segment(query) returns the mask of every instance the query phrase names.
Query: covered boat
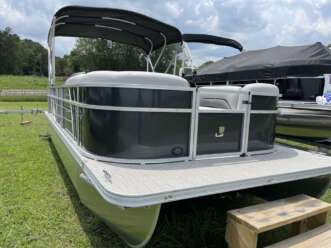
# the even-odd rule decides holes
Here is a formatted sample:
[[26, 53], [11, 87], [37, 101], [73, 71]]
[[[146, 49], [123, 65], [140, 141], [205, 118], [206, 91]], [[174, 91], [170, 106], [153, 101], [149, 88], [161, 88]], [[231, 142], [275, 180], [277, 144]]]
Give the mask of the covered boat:
[[[191, 87], [188, 81], [178, 76], [154, 72], [158, 59], [154, 65], [149, 55], [155, 50], [169, 44], [182, 42], [182, 35], [176, 28], [135, 12], [116, 9], [69, 6], [61, 9], [54, 16], [49, 34], [49, 79], [48, 110], [45, 114], [49, 123], [49, 132], [53, 143], [83, 203], [102, 219], [132, 247], [143, 247], [150, 239], [156, 226], [162, 204], [187, 199], [270, 185], [280, 185], [302, 179], [311, 180], [322, 177], [326, 181], [314, 194], [320, 194], [327, 188], [331, 172], [331, 158], [274, 144], [275, 119], [277, 112], [278, 88], [269, 84], [253, 84], [243, 87], [229, 86], [207, 87]], [[145, 53], [147, 72], [121, 71], [98, 71], [75, 74], [67, 80], [63, 86], [55, 86], [55, 58], [54, 54], [55, 36], [72, 36], [109, 39], [141, 48]], [[311, 189], [300, 188], [291, 194], [306, 192]]]
[[306, 46], [278, 46], [266, 49], [244, 52], [238, 55], [222, 59], [199, 70], [197, 70], [196, 75], [187, 77], [188, 80], [194, 81], [197, 85], [240, 84], [245, 84], [255, 82], [261, 82], [274, 84], [279, 87], [281, 97], [279, 103], [280, 113], [277, 118], [277, 133], [287, 135], [303, 137], [311, 137], [323, 139], [327, 139], [331, 137], [331, 106], [327, 104], [321, 105], [315, 101], [316, 97], [328, 94], [327, 89], [330, 83], [329, 76], [324, 74], [331, 74], [331, 53], [329, 49], [320, 43]]

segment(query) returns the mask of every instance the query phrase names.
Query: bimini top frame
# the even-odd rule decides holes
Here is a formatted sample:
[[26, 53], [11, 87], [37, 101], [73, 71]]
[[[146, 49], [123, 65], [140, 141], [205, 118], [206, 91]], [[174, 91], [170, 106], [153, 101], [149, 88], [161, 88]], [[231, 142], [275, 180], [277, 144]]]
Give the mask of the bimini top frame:
[[195, 42], [196, 43], [201, 43], [218, 45], [223, 46], [228, 46], [239, 50], [240, 52], [243, 51], [243, 47], [239, 42], [232, 39], [217, 36], [202, 34], [183, 34], [182, 37], [185, 42], [191, 43]]
[[76, 6], [67, 6], [57, 11], [53, 18], [48, 37], [49, 53], [49, 81], [53, 85], [55, 77], [55, 69], [54, 40], [55, 36], [94, 38], [100, 38], [138, 47], [145, 51], [146, 55], [147, 69], [150, 65], [153, 71], [160, 59], [158, 59], [154, 65], [151, 63], [150, 56], [153, 51], [170, 44], [182, 42], [182, 37], [180, 31], [174, 27], [144, 15], [130, 11], [119, 9]]
[[[182, 35], [183, 45], [183, 54], [184, 58], [182, 61], [182, 67], [180, 71], [180, 75], [182, 76], [183, 71], [185, 68], [189, 68], [193, 71], [194, 70], [193, 61], [190, 50], [187, 44], [188, 43], [200, 43], [217, 45], [222, 46], [226, 46], [234, 48], [240, 51], [240, 52], [244, 51], [243, 47], [238, 41], [231, 39], [223, 37], [211, 35], [203, 34], [184, 34]], [[176, 65], [176, 60], [175, 63]]]

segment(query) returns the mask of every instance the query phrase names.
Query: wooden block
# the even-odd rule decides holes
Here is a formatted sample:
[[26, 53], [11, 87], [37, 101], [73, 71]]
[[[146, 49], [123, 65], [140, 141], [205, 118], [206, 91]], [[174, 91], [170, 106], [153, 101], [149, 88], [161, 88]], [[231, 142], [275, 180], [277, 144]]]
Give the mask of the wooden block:
[[230, 218], [228, 218], [227, 222], [225, 239], [226, 239], [229, 248], [256, 248], [257, 246], [258, 234], [250, 229], [246, 226], [241, 224]]
[[[324, 213], [331, 209], [331, 204], [322, 201], [309, 196], [303, 195], [298, 195], [296, 196], [287, 198], [275, 201], [265, 203], [240, 209], [234, 210], [228, 212], [228, 217], [235, 218], [237, 222], [247, 226], [256, 232], [259, 233], [274, 229], [278, 227], [293, 223], [310, 217]], [[320, 218], [324, 217], [317, 217]]]
[[328, 211], [322, 213], [308, 218], [298, 222], [292, 224], [292, 235], [297, 235], [299, 234], [315, 228], [328, 223]]
[[322, 248], [330, 248], [331, 246], [331, 225], [327, 224], [324, 225], [319, 227], [312, 230], [286, 240], [282, 241], [270, 246], [266, 247], [267, 248], [315, 248], [313, 247]]
[[[328, 223], [328, 219], [329, 211], [327, 211], [322, 213], [308, 218], [306, 224], [307, 231], [308, 230], [310, 230], [320, 226]], [[331, 244], [330, 245], [331, 247]]]
[[24, 121], [19, 124], [21, 125], [29, 125], [33, 122], [31, 121]]

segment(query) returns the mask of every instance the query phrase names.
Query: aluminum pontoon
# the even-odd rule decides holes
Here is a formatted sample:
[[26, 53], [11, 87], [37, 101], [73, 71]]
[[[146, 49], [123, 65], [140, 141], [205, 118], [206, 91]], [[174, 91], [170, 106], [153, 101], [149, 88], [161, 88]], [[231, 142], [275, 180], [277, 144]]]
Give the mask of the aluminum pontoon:
[[[57, 11], [53, 19], [48, 38], [49, 50], [49, 81], [48, 110], [46, 114], [49, 124], [49, 132], [53, 143], [83, 204], [99, 216], [132, 247], [143, 247], [150, 239], [156, 226], [162, 204], [187, 199], [270, 185], [281, 185], [304, 179], [314, 179], [322, 177], [328, 181], [331, 173], [331, 158], [324, 156], [273, 144], [278, 94], [278, 87], [268, 84], [253, 84], [242, 87], [230, 86], [208, 87], [191, 87], [188, 81], [178, 76], [153, 72], [158, 63], [152, 64], [150, 54], [157, 49], [164, 49], [165, 45], [182, 42], [182, 35], [176, 28], [135, 12], [117, 9], [68, 6]], [[55, 36], [68, 36], [100, 38], [137, 46], [146, 53], [146, 67], [150, 72], [129, 72], [99, 71], [75, 74], [67, 80], [63, 86], [55, 86], [55, 58], [54, 54]], [[318, 193], [325, 189], [325, 184], [323, 188], [319, 187]], [[304, 192], [309, 189], [299, 188]]]
[[331, 141], [331, 104], [324, 99], [330, 95], [330, 86], [331, 86], [328, 73], [324, 76], [312, 77], [301, 77], [281, 79], [276, 80], [275, 83], [279, 88], [282, 96], [279, 105], [280, 113], [277, 119], [277, 133], [284, 135], [309, 138], [318, 141]]

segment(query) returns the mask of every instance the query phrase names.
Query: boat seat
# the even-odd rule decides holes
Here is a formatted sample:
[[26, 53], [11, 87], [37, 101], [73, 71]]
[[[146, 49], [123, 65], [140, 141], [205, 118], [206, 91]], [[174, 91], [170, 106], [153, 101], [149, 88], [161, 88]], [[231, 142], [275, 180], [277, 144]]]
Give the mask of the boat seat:
[[227, 109], [237, 109], [241, 110], [245, 109], [247, 105], [244, 103], [248, 101], [249, 94], [276, 97], [279, 95], [279, 91], [277, 87], [273, 85], [269, 84], [261, 83], [254, 83], [252, 84], [248, 84], [243, 87], [237, 86], [208, 86], [200, 88], [200, 107], [205, 107]]
[[237, 109], [238, 104], [239, 94], [241, 90], [241, 87], [237, 86], [207, 86], [199, 89], [200, 93], [200, 106], [203, 107], [217, 108], [226, 109]]
[[253, 84], [248, 84], [243, 87], [242, 90], [247, 92], [251, 92], [251, 94], [256, 94], [270, 96], [278, 96], [279, 94], [279, 90], [277, 86], [271, 84], [263, 83], [251, 83]]
[[[248, 105], [244, 103], [250, 98], [248, 98], [249, 94], [253, 95], [265, 96], [274, 97], [278, 97], [279, 95], [279, 90], [277, 86], [271, 84], [261, 83], [251, 83], [253, 84], [248, 84], [241, 88], [243, 94], [240, 94], [238, 105], [238, 109], [244, 110], [247, 106]], [[265, 98], [265, 103], [263, 103], [263, 101], [257, 104], [269, 104], [271, 103], [266, 99]], [[253, 103], [252, 103], [254, 106], [254, 99], [253, 97]], [[266, 105], [266, 109], [268, 109], [268, 106]]]
[[231, 107], [228, 102], [224, 99], [206, 98], [202, 98], [204, 99], [200, 99], [200, 106], [204, 107], [215, 108], [227, 109], [231, 109]]

